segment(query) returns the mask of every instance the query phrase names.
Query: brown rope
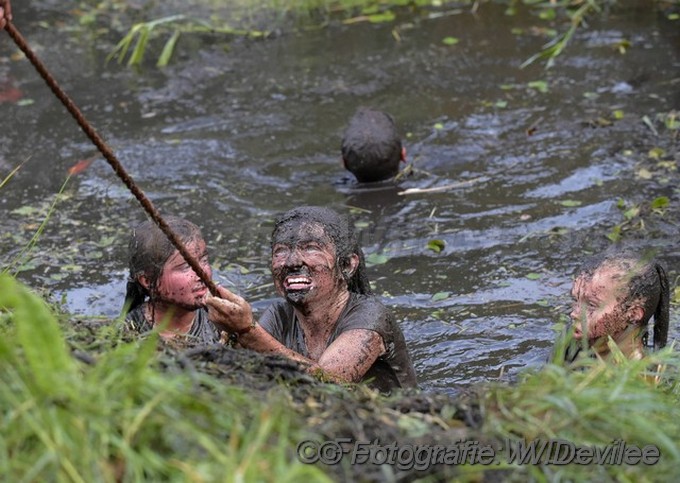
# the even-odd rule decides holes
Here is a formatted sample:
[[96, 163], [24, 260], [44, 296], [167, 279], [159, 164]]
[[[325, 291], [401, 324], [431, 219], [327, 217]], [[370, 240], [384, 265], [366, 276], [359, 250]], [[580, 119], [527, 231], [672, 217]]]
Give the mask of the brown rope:
[[185, 246], [165, 221], [152, 203], [140, 189], [118, 160], [110, 148], [97, 132], [85, 118], [77, 106], [61, 88], [41, 61], [31, 49], [23, 37], [10, 21], [6, 22], [5, 29], [19, 48], [26, 56], [56, 96], [62, 103], [77, 122], [83, 131], [95, 145], [118, 176], [141, 204], [144, 209], [177, 249], [184, 259], [192, 268], [214, 296], [218, 296], [217, 286], [207, 275], [193, 255], [189, 253]]

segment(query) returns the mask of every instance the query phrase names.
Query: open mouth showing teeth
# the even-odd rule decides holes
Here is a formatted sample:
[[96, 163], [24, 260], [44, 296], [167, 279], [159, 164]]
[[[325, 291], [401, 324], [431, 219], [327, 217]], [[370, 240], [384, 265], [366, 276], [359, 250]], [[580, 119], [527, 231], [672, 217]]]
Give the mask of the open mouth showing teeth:
[[300, 276], [290, 276], [285, 279], [284, 285], [287, 290], [305, 290], [309, 289], [311, 285], [311, 281], [308, 277]]

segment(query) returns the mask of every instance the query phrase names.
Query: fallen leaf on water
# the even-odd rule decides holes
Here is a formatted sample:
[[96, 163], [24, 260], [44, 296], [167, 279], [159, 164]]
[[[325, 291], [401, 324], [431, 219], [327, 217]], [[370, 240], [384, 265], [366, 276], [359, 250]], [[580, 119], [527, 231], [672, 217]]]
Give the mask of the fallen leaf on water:
[[665, 208], [670, 204], [670, 200], [668, 197], [664, 196], [660, 196], [660, 197], [655, 198], [650, 205], [653, 210], [657, 210]]
[[657, 147], [653, 147], [648, 153], [649, 158], [658, 160], [665, 155], [665, 150], [661, 148]]
[[636, 173], [639, 178], [647, 180], [652, 179], [653, 175], [650, 171], [644, 168], [642, 168]]
[[15, 87], [10, 87], [1, 91], [0, 92], [0, 103], [5, 102], [15, 103], [23, 97], [23, 92], [19, 89]]
[[434, 239], [430, 240], [427, 244], [427, 248], [430, 250], [434, 251], [435, 253], [439, 253], [444, 249], [446, 245], [444, 241], [445, 240]]
[[85, 159], [79, 161], [69, 168], [68, 173], [70, 175], [74, 175], [78, 174], [88, 168], [91, 164], [96, 158], [94, 155], [93, 157]]
[[389, 259], [389, 257], [383, 254], [371, 253], [365, 257], [365, 261], [367, 265], [371, 266], [372, 265], [378, 265], [387, 263]]

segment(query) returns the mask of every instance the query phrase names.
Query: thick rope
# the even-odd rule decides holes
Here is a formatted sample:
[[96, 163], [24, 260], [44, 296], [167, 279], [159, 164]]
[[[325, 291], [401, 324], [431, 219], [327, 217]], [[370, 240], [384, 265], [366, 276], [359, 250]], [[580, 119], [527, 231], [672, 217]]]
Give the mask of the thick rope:
[[77, 122], [83, 131], [98, 149], [115, 172], [140, 203], [146, 212], [168, 238], [214, 296], [219, 296], [216, 285], [208, 276], [194, 256], [187, 250], [185, 246], [169, 226], [151, 202], [137, 185], [118, 160], [110, 148], [97, 132], [85, 118], [77, 106], [61, 88], [41, 61], [31, 49], [23, 37], [10, 21], [6, 22], [5, 29], [19, 48], [26, 56], [53, 92]]

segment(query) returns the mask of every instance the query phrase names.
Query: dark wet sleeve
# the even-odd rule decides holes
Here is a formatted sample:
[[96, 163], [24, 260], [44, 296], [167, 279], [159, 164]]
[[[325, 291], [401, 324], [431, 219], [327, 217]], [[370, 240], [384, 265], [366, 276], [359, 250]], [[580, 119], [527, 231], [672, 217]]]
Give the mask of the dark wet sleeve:
[[385, 345], [388, 349], [394, 345], [394, 318], [390, 311], [377, 299], [373, 297], [367, 297], [352, 301], [338, 327], [338, 334], [348, 330], [359, 329], [373, 330], [381, 336]]
[[267, 308], [260, 317], [258, 321], [259, 325], [273, 337], [283, 344], [285, 344], [283, 334], [283, 321], [281, 312], [282, 312], [279, 302], [275, 302]]

